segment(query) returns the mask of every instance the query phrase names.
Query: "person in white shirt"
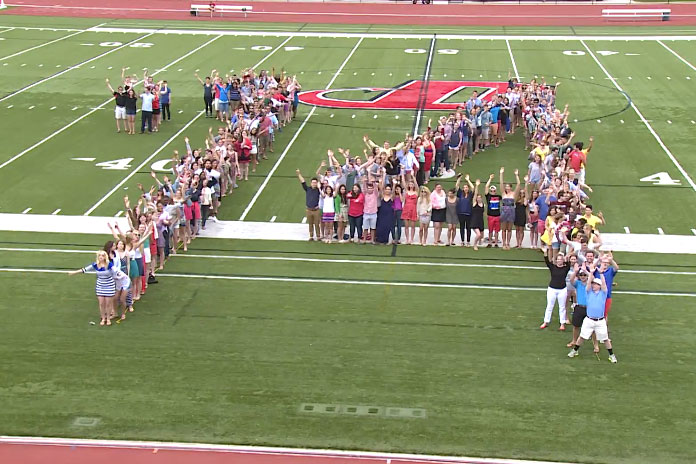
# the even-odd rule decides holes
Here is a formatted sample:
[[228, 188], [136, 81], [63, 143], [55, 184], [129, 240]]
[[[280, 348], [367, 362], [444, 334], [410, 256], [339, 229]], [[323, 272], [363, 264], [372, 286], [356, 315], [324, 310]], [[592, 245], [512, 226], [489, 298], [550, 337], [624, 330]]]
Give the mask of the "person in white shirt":
[[141, 112], [141, 134], [145, 133], [145, 127], [147, 123], [147, 125], [149, 134], [153, 132], [153, 120], [152, 113], [154, 96], [151, 91], [151, 90], [146, 87], [142, 94], [139, 96], [142, 101]]

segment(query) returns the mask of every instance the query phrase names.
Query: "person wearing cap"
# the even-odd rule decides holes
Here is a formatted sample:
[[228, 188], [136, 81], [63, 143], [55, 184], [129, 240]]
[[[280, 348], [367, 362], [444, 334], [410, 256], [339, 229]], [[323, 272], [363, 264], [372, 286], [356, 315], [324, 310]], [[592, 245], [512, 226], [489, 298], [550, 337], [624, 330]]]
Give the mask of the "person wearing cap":
[[[580, 336], [576, 341], [572, 349], [568, 354], [568, 357], [573, 358], [579, 355], [579, 347], [594, 334], [595, 334], [598, 341], [604, 343], [609, 353], [609, 362], [616, 363], [617, 359], [613, 351], [612, 343], [608, 336], [608, 330], [606, 320], [604, 316], [604, 309], [607, 296], [607, 284], [603, 275], [598, 276], [588, 280], [585, 288], [586, 296], [586, 316], [583, 321], [580, 332]], [[594, 265], [590, 267], [590, 275], [594, 274], [596, 270]]]
[[[573, 307], [572, 316], [572, 321], [573, 329], [572, 340], [567, 345], [568, 348], [572, 347], [577, 343], [580, 331], [584, 320], [587, 315], [587, 305], [586, 288], [589, 275], [589, 270], [586, 266], [576, 263], [574, 269], [570, 276], [570, 284], [575, 290], [576, 303]], [[599, 346], [595, 336], [593, 333], [594, 352], [599, 353]]]

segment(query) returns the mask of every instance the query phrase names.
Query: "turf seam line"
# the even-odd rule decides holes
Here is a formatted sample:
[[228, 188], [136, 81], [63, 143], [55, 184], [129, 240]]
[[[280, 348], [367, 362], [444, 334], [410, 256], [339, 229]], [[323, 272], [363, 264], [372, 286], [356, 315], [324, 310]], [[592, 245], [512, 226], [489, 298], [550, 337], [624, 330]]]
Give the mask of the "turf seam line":
[[80, 62], [65, 69], [30, 84], [0, 98], [0, 103], [14, 96], [24, 92], [34, 87], [64, 74], [80, 67], [114, 52], [118, 51], [154, 34], [150, 33], [137, 38], [120, 46], [110, 49], [98, 55]]
[[[270, 181], [270, 180], [292, 147], [309, 120], [314, 113], [317, 107], [313, 106], [277, 160], [274, 164], [262, 183], [253, 196], [249, 203], [240, 216], [239, 221], [244, 221], [254, 205]], [[325, 89], [330, 89], [332, 85], [343, 70], [345, 66], [362, 42], [364, 38], [360, 38], [346, 58], [332, 77]]]
[[[695, 192], [696, 190], [696, 184], [694, 181], [684, 169], [650, 124], [639, 110], [633, 101], [631, 100], [630, 104], [643, 123], [647, 128], [678, 170], [690, 185]], [[592, 50], [587, 45], [584, 40], [580, 40], [580, 42], [599, 67], [619, 91], [625, 93], [621, 86], [617, 83], [615, 79], [602, 64]]]
[[[486, 284], [440, 283], [429, 283], [410, 281], [390, 281], [318, 278], [277, 276], [215, 274], [211, 273], [205, 274], [166, 273], [158, 272], [157, 277], [164, 277], [194, 279], [215, 280], [246, 281], [299, 283], [320, 284], [333, 284], [356, 285], [408, 287], [484, 290], [495, 290], [537, 292], [546, 292], [548, 287], [513, 286]], [[636, 295], [645, 296], [696, 297], [696, 293], [628, 290], [614, 290], [614, 294]], [[0, 267], [0, 272], [39, 273], [67, 274], [69, 269], [31, 268], [22, 268]]]
[[154, 449], [190, 451], [204, 451], [260, 455], [278, 455], [308, 457], [327, 457], [339, 459], [384, 460], [395, 460], [417, 463], [467, 464], [565, 464], [560, 462], [556, 462], [487, 458], [472, 458], [460, 456], [447, 456], [376, 452], [364, 451], [273, 447], [193, 443], [117, 440], [106, 440], [63, 438], [0, 436], [0, 443], [28, 445], [109, 448]]
[[[170, 255], [170, 260], [174, 257], [179, 258], [222, 259], [258, 261], [278, 261], [332, 264], [394, 265], [401, 266], [449, 267], [520, 270], [528, 270], [549, 271], [546, 266], [537, 266], [502, 264], [460, 263], [438, 262], [410, 261], [377, 260], [357, 259], [308, 258], [300, 257], [272, 256], [230, 255], [199, 254], [191, 253], [179, 253], [175, 255]], [[0, 252], [30, 252], [76, 254], [94, 254], [94, 249], [81, 250], [73, 249], [29, 248], [0, 247]], [[680, 275], [695, 276], [696, 272], [688, 271], [666, 271], [631, 269], [623, 269], [619, 272], [626, 274], [671, 275]], [[96, 244], [93, 248], [99, 248]]]
[[414, 138], [418, 136], [418, 134], [424, 109], [427, 103], [427, 98], [430, 79], [430, 73], [432, 62], [433, 54], [437, 38], [436, 34], [433, 34], [432, 36], [428, 55], [423, 76], [423, 79], [418, 96], [416, 116], [413, 127], [413, 134]]

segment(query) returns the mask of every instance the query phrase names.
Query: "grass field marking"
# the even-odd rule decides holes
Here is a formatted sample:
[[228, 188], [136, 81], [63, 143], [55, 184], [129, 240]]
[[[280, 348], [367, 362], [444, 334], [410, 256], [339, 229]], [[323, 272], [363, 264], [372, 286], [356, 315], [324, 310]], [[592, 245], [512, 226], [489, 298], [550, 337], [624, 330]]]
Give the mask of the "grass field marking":
[[[295, 277], [261, 276], [189, 274], [179, 273], [175, 274], [158, 272], [159, 277], [195, 279], [241, 281], [266, 282], [304, 283], [317, 284], [332, 284], [382, 286], [458, 289], [491, 290], [538, 292], [546, 292], [548, 287], [531, 287], [496, 285], [459, 284], [411, 282], [405, 281], [389, 281], [342, 279], [330, 279]], [[696, 298], [696, 293], [676, 292], [656, 292], [652, 291], [614, 290], [614, 294], [638, 295], [643, 296], [660, 296]], [[60, 273], [67, 274], [68, 271], [59, 269], [5, 268], [0, 268], [0, 272], [35, 273]]]
[[87, 216], [90, 214], [110, 197], [141, 169], [146, 166], [149, 162], [163, 150], [192, 124], [204, 114], [204, 111], [199, 111], [195, 116], [173, 135], [134, 169], [91, 207], [82, 215]]
[[[428, 83], [430, 80], [430, 73], [436, 40], [436, 35], [432, 35], [431, 38], [430, 46], [426, 63], [421, 90], [422, 91], [424, 86], [427, 90]], [[419, 102], [416, 117], [414, 122], [413, 131], [413, 136], [414, 138], [418, 136], [422, 117], [425, 105]]]
[[506, 44], [509, 54], [510, 58], [513, 68], [515, 76], [515, 77], [519, 83], [520, 78], [518, 70], [514, 56], [510, 45], [510, 41], [507, 39], [505, 39]]
[[[111, 97], [96, 107], [94, 107], [88, 112], [80, 116], [71, 122], [45, 137], [41, 140], [34, 144], [0, 165], [0, 169], [1, 169], [23, 156], [34, 149], [78, 123], [78, 122], [113, 102], [113, 97]], [[175, 60], [156, 71], [151, 74], [152, 77], [169, 66], [177, 63], [182, 60], [223, 36], [218, 35], [207, 42]], [[135, 83], [136, 86], [143, 81], [141, 80]]]
[[74, 69], [79, 69], [81, 66], [101, 58], [111, 53], [115, 52], [152, 35], [151, 33], [139, 37], [118, 47], [112, 48], [98, 55], [71, 66], [61, 71], [19, 89], [1, 98], [0, 97], [0, 102], [4, 101], [12, 97], [22, 93], [45, 82], [60, 76]]
[[[468, 268], [491, 269], [522, 270], [549, 271], [547, 267], [543, 266], [508, 265], [498, 264], [462, 263], [379, 260], [351, 259], [311, 258], [276, 256], [223, 255], [180, 253], [175, 258], [244, 260], [255, 261], [300, 262], [330, 264], [354, 264], [377, 265], [406, 266], [441, 267]], [[41, 253], [86, 254], [93, 254], [94, 250], [38, 248], [0, 247], [0, 252]], [[674, 275], [695, 276], [696, 272], [688, 271], [667, 271], [632, 269], [622, 269], [621, 274]], [[119, 211], [118, 217], [124, 211]]]
[[14, 27], [0, 26], [6, 29], [0, 31], [0, 34], [14, 30], [15, 30], [15, 27]]
[[[29, 48], [4, 57], [0, 58], [0, 62], [23, 54], [58, 42], [72, 37], [83, 33], [89, 31], [89, 29], [84, 29], [58, 38], [45, 43], [40, 44]], [[98, 27], [107, 23], [103, 23], [94, 27]]]
[[677, 53], [671, 48], [666, 45], [662, 40], [657, 40], [657, 42], [681, 61], [694, 71], [696, 71], [696, 67]]
[[[686, 171], [681, 165], [650, 124], [639, 110], [633, 101], [629, 97], [629, 103], [640, 119], [648, 129], [660, 146], [668, 156], [674, 165], [688, 182], [694, 191], [696, 191], [696, 184]], [[625, 95], [628, 95], [626, 93], [616, 81], [615, 79], [602, 64], [594, 53], [587, 45], [584, 40], [580, 40], [581, 43], [596, 63], [617, 89]]]
[[[286, 156], [311, 117], [314, 113], [317, 107], [313, 106], [298, 129], [293, 136], [273, 166], [241, 215], [238, 221], [244, 221], [254, 205], [270, 181], [271, 178], [283, 160]], [[332, 84], [333, 84], [364, 39], [360, 37], [359, 39], [348, 55], [331, 78], [325, 89], [330, 89]]]
[[378, 461], [372, 464], [382, 464], [386, 460], [396, 460], [411, 463], [456, 464], [569, 464], [560, 462], [486, 458], [473, 458], [461, 456], [450, 456], [344, 450], [270, 447], [265, 446], [233, 445], [194, 443], [118, 440], [107, 440], [64, 438], [32, 437], [11, 436], [0, 436], [0, 443], [19, 445], [29, 445], [100, 448], [119, 449], [119, 448], [152, 450], [157, 449], [175, 451], [209, 451], [227, 453], [234, 453], [261, 456], [265, 455], [311, 457], [323, 457], [338, 459]]
[[258, 67], [281, 48], [290, 40], [294, 37], [290, 36], [286, 39], [269, 53], [264, 56], [258, 63], [253, 66], [254, 69]]
[[[97, 32], [138, 32], [142, 33], [151, 32], [159, 34], [205, 35], [218, 34], [236, 36], [260, 36], [277, 35], [308, 38], [347, 38], [428, 39], [432, 38], [432, 33], [416, 33], [412, 34], [398, 33], [358, 33], [324, 32], [273, 31], [209, 29], [196, 30], [192, 29], [164, 29], [142, 28], [106, 27], [95, 27], [90, 30]], [[508, 40], [561, 41], [594, 40], [616, 40], [625, 41], [668, 40], [691, 41], [696, 40], [696, 35], [681, 35], [677, 36], [663, 35], [639, 36], [641, 35], [624, 36], [580, 35], [576, 36], [570, 35], [504, 35], [498, 34], [494, 35], [466, 34], [438, 34], [438, 39], [467, 40], [485, 39], [490, 40]]]

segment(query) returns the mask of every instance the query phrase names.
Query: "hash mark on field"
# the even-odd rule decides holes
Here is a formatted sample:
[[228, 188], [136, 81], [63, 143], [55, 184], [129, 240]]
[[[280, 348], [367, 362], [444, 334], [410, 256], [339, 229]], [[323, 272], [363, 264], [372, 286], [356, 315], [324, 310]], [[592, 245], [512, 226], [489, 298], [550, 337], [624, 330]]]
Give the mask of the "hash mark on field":
[[629, 227], [625, 226], [624, 229], [624, 230], [626, 234], [630, 234], [630, 231]]
[[12, 104], [10, 105], [9, 106], [8, 104], [7, 109], [11, 109], [14, 105]]
[[50, 214], [55, 215], [56, 215], [62, 210], [59, 208], [57, 209], [53, 212]]
[[278, 216], [272, 216], [270, 220], [270, 222], [273, 222], [271, 223], [275, 222], [275, 221], [277, 217]]
[[301, 222], [302, 224], [306, 224], [307, 220], [307, 217], [303, 217]]
[[663, 235], [664, 235], [664, 232], [662, 228], [659, 227], [657, 228], [658, 234]]
[[395, 119], [399, 119], [399, 115], [395, 115]]
[[23, 212], [22, 210], [22, 214], [26, 214], [32, 210], [32, 208], [30, 207], [28, 208], [26, 208]]
[[26, 65], [26, 63], [23, 63], [19, 66], [21, 67], [25, 67]]
[[696, 229], [691, 229], [691, 231], [695, 236], [696, 234]]
[[73, 107], [72, 110], [73, 111], [77, 110], [79, 107], [77, 106], [75, 107]]
[[58, 68], [62, 66], [61, 65], [59, 64], [54, 67]]
[[119, 211], [113, 216], [116, 217], [120, 217], [123, 213], [123, 211]]
[[113, 66], [110, 66], [106, 68], [109, 70], [113, 69]]
[[32, 106], [28, 107], [29, 110], [33, 110], [31, 109], [35, 108], [35, 105], [31, 105]]
[[672, 124], [672, 121], [670, 120], [667, 121], [668, 124]]
[[667, 78], [666, 76], [667, 80], [671, 80], [671, 77], [667, 76]]
[[622, 118], [620, 121], [621, 124], [624, 124], [624, 120]]
[[95, 69], [96, 67], [96, 65], [92, 65], [91, 67], [90, 65], [90, 69]]
[[648, 78], [646, 79], [651, 80], [651, 77], [649, 76], [646, 77]]
[[329, 117], [331, 118], [335, 117], [334, 116], [333, 112], [332, 115], [331, 113]]
[[50, 110], [54, 110], [58, 107], [56, 106], [54, 106], [50, 108]]
[[179, 110], [178, 113], [181, 114], [183, 113], [183, 110]]
[[44, 65], [43, 64], [39, 64], [38, 67], [43, 67]]

